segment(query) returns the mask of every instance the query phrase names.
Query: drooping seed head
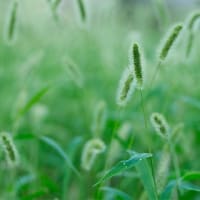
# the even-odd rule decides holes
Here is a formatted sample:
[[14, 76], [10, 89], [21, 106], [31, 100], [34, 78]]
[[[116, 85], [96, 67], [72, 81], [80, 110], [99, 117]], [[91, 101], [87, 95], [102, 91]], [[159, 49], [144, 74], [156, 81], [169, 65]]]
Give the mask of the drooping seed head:
[[104, 128], [106, 117], [106, 105], [104, 101], [100, 101], [97, 105], [95, 109], [95, 111], [92, 125], [91, 130], [92, 128], [92, 132], [95, 136], [99, 136], [102, 132]]
[[187, 24], [187, 28], [191, 31], [193, 30], [195, 24], [200, 18], [200, 11], [198, 11], [193, 13], [192, 12], [191, 16], [190, 16]]
[[164, 61], [168, 55], [174, 44], [174, 43], [180, 34], [181, 31], [183, 27], [182, 25], [177, 25], [173, 27], [168, 36], [167, 36], [165, 41], [162, 47], [160, 52], [159, 57], [162, 61]]
[[9, 14], [8, 21], [6, 25], [6, 38], [10, 43], [13, 40], [15, 32], [16, 32], [16, 28], [17, 16], [18, 6], [18, 2], [19, 1], [15, 0], [12, 3], [11, 8]]
[[157, 134], [158, 134], [162, 137], [166, 139], [168, 138], [169, 134], [169, 126], [166, 120], [162, 114], [158, 113], [152, 113], [150, 119], [151, 123], [155, 130]]
[[15, 146], [11, 137], [9, 133], [5, 132], [1, 132], [3, 133], [0, 133], [0, 138], [1, 144], [5, 153], [7, 161], [10, 167], [13, 167], [17, 165], [18, 163], [18, 152], [17, 154], [16, 146]]
[[142, 89], [143, 87], [143, 70], [142, 65], [141, 54], [138, 44], [134, 43], [132, 47], [132, 48], [133, 64], [135, 76], [137, 87], [138, 89]]
[[101, 139], [95, 138], [96, 139], [92, 139], [88, 141], [85, 145], [83, 149], [82, 157], [81, 158], [81, 162], [82, 168], [88, 171], [91, 170], [92, 167], [98, 154], [100, 154], [104, 152], [106, 148], [105, 144], [104, 143]]
[[120, 106], [125, 106], [130, 99], [135, 89], [136, 85], [136, 83], [133, 71], [131, 70], [133, 69], [126, 68], [123, 74], [122, 75], [117, 92], [117, 104]]

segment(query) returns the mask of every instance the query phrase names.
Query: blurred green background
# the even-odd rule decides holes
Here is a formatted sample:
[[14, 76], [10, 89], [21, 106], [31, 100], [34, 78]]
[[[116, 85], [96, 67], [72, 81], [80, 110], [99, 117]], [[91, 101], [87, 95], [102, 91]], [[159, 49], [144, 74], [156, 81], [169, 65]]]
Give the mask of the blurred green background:
[[[56, 11], [57, 19], [53, 14], [49, 2], [44, 0], [20, 0], [17, 14], [14, 43], [9, 44], [5, 38], [5, 28], [10, 14], [9, 10], [13, 0], [0, 0], [0, 83], [1, 87], [0, 108], [0, 130], [11, 132], [16, 138], [16, 144], [19, 151], [21, 163], [16, 170], [11, 170], [6, 166], [4, 153], [0, 152], [0, 200], [21, 199], [95, 199], [96, 188], [91, 187], [98, 179], [103, 169], [102, 165], [106, 152], [101, 156], [92, 171], [88, 173], [81, 169], [80, 160], [82, 149], [85, 142], [92, 137], [91, 127], [95, 110], [98, 102], [102, 100], [106, 102], [106, 124], [101, 136], [108, 147], [111, 140], [111, 133], [117, 121], [118, 127], [125, 122], [131, 123], [132, 127], [131, 133], [134, 137], [133, 149], [139, 152], [147, 152], [149, 145], [156, 156], [162, 150], [163, 143], [153, 130], [148, 119], [148, 129], [145, 128], [141, 106], [140, 94], [136, 91], [128, 106], [119, 113], [115, 102], [118, 83], [124, 68], [128, 66], [128, 55], [131, 41], [139, 41], [144, 51], [146, 83], [145, 88], [148, 88], [148, 82], [152, 77], [157, 61], [157, 50], [161, 40], [171, 26], [178, 22], [184, 23], [191, 13], [199, 8], [200, 2], [183, 0], [172, 1], [152, 0], [107, 0], [102, 1], [94, 0], [84, 1], [86, 12], [86, 21], [81, 19], [78, 5], [76, 0], [62, 0]], [[156, 111], [164, 114], [172, 127], [181, 121], [184, 125], [184, 129], [176, 149], [181, 167], [181, 172], [200, 169], [199, 155], [200, 133], [200, 86], [199, 82], [200, 64], [199, 53], [200, 49], [199, 26], [196, 31], [192, 53], [188, 59], [185, 55], [185, 46], [187, 38], [183, 33], [169, 57], [160, 70], [151, 90], [144, 90], [144, 102], [147, 116]], [[47, 136], [54, 139], [66, 153], [69, 153], [74, 164], [83, 177], [80, 181], [76, 176], [63, 162], [63, 160], [47, 144], [27, 138], [28, 133], [38, 136]], [[120, 189], [126, 192], [135, 199], [139, 199], [143, 189], [134, 178], [128, 178], [111, 183], [114, 187], [120, 181]], [[47, 93], [18, 119], [16, 120], [19, 111], [32, 96], [46, 86], [50, 87]], [[71, 78], [67, 70], [67, 62], [70, 58], [80, 70], [82, 81], [81, 86], [77, 85], [77, 81]], [[190, 192], [183, 195], [182, 199], [200, 199], [199, 194]], [[127, 157], [122, 153], [121, 159]]]

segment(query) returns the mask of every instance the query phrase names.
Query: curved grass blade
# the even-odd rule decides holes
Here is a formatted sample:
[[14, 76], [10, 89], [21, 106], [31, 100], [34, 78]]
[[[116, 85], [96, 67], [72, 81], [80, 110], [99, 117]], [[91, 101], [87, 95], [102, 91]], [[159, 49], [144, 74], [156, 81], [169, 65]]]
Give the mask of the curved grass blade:
[[16, 181], [15, 186], [15, 191], [18, 192], [22, 189], [20, 188], [22, 188], [27, 185], [33, 182], [36, 178], [36, 176], [32, 174], [28, 174], [26, 175], [25, 175], [21, 177]]
[[48, 91], [49, 89], [48, 85], [47, 87], [45, 87], [38, 91], [34, 96], [30, 98], [23, 108], [21, 108], [17, 114], [16, 120], [18, 119], [31, 109], [33, 105], [37, 103]]
[[122, 191], [115, 188], [109, 187], [102, 187], [101, 190], [108, 192], [110, 193], [108, 194], [113, 194], [115, 196], [120, 197], [120, 200], [122, 197], [122, 200], [132, 200], [132, 199], [129, 195]]
[[200, 186], [195, 185], [189, 182], [182, 181], [180, 185], [180, 189], [186, 190], [187, 191], [191, 191], [200, 192]]
[[200, 171], [194, 171], [187, 173], [181, 178], [186, 181], [187, 179], [187, 181], [194, 180], [200, 180]]
[[48, 137], [44, 136], [40, 137], [39, 139], [42, 141], [47, 144], [51, 147], [64, 159], [66, 163], [69, 167], [76, 175], [80, 177], [80, 175], [78, 171], [73, 164], [68, 156], [59, 145], [59, 144], [52, 139]]
[[122, 161], [121, 161], [112, 168], [105, 173], [105, 174], [94, 186], [98, 185], [104, 181], [111, 178], [112, 177], [129, 169], [136, 165], [136, 164], [144, 159], [148, 158], [152, 156], [152, 154], [146, 153], [134, 153], [130, 158], [130, 159]]
[[169, 182], [167, 186], [166, 186], [159, 199], [160, 200], [170, 200], [171, 195], [173, 190], [177, 184], [177, 181], [175, 180], [173, 180]]
[[152, 171], [147, 161], [148, 160], [142, 160], [141, 162], [137, 163], [136, 168], [139, 173], [140, 177], [141, 180], [146, 191], [148, 195], [148, 199], [151, 200], [156, 200], [158, 199], [157, 196], [156, 188], [153, 177]]
[[200, 101], [192, 97], [187, 96], [183, 96], [181, 99], [182, 101], [194, 107], [195, 108], [200, 109]]
[[[189, 191], [200, 192], [200, 186], [195, 185], [189, 182], [182, 180], [185, 179], [189, 178], [190, 179], [191, 177], [196, 178], [196, 175], [195, 174], [192, 174], [184, 176], [183, 177], [179, 179], [179, 188], [180, 190]], [[171, 198], [172, 191], [177, 187], [177, 181], [175, 180], [173, 180], [168, 183], [168, 184], [165, 188], [161, 195], [159, 200], [170, 200]]]

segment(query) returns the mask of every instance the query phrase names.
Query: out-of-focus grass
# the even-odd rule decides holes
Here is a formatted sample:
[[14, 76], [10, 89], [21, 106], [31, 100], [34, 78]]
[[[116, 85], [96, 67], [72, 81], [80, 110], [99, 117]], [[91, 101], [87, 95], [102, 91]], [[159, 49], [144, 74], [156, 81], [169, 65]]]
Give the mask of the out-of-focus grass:
[[[13, 135], [28, 134], [33, 134], [38, 137], [46, 135], [56, 140], [65, 152], [69, 153], [74, 164], [82, 176], [80, 180], [66, 165], [63, 161], [48, 145], [36, 140], [15, 140], [20, 153], [21, 163], [15, 171], [7, 168], [3, 153], [1, 153], [0, 174], [0, 193], [2, 199], [34, 199], [31, 194], [38, 193], [37, 199], [52, 199], [56, 197], [66, 199], [95, 199], [96, 188], [91, 186], [98, 180], [103, 170], [103, 164], [106, 157], [106, 153], [100, 156], [93, 170], [89, 174], [80, 168], [80, 159], [84, 143], [92, 137], [91, 128], [95, 107], [100, 100], [104, 100], [107, 105], [107, 119], [105, 129], [102, 135], [103, 141], [109, 146], [111, 138], [111, 133], [117, 120], [120, 125], [127, 120], [132, 123], [134, 139], [133, 149], [139, 152], [147, 152], [150, 146], [155, 156], [155, 164], [164, 144], [154, 132], [149, 123], [147, 130], [144, 125], [139, 92], [135, 92], [129, 105], [119, 113], [116, 108], [115, 97], [119, 79], [123, 70], [128, 64], [128, 50], [132, 40], [139, 38], [145, 52], [146, 82], [150, 80], [155, 68], [157, 56], [157, 48], [163, 36], [171, 24], [179, 21], [183, 22], [192, 10], [182, 13], [179, 7], [173, 8], [168, 26], [159, 25], [155, 12], [153, 3], [132, 3], [127, 7], [110, 2], [88, 2], [89, 9], [87, 14], [89, 15], [88, 24], [81, 24], [77, 10], [76, 2], [64, 2], [59, 9], [60, 20], [56, 22], [53, 18], [47, 1], [20, 1], [19, 10], [16, 42], [11, 45], [7, 44], [3, 36], [6, 17], [11, 1], [1, 2], [0, 11], [0, 83], [1, 87], [0, 110], [0, 130], [10, 131]], [[183, 35], [167, 61], [162, 67], [155, 81], [151, 90], [144, 90], [144, 101], [147, 117], [155, 110], [164, 114], [172, 126], [180, 122], [184, 123], [184, 127], [180, 141], [176, 148], [181, 168], [181, 173], [192, 170], [196, 171], [200, 168], [199, 155], [199, 136], [200, 128], [199, 121], [200, 105], [199, 65], [200, 61], [198, 55], [200, 42], [197, 31], [191, 57], [187, 60], [184, 55], [184, 49], [185, 39]], [[16, 104], [24, 103], [18, 98], [23, 91], [29, 100], [34, 95], [42, 88], [50, 86], [49, 91], [15, 125]], [[143, 190], [137, 179], [125, 177], [114, 179], [111, 185], [120, 189], [137, 199], [138, 199]], [[82, 88], [78, 88], [68, 75], [64, 68], [63, 59], [68, 57], [72, 58], [79, 68], [85, 81]], [[20, 178], [29, 176], [27, 183], [17, 192], [16, 188]], [[181, 199], [190, 199], [199, 198], [198, 194], [193, 192], [184, 194]], [[78, 136], [82, 137], [75, 150], [72, 144]], [[32, 68], [29, 73], [24, 73], [28, 67]], [[35, 64], [31, 67], [31, 60], [36, 60]], [[41, 114], [41, 108], [47, 112]], [[170, 176], [174, 176], [173, 167]], [[126, 157], [125, 150], [122, 159]]]

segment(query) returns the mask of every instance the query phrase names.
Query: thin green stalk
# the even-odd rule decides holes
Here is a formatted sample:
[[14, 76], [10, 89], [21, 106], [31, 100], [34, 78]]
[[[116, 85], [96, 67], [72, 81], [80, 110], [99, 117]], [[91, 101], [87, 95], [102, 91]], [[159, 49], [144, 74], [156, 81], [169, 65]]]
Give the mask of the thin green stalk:
[[[148, 128], [146, 116], [145, 112], [146, 114], [145, 110], [143, 96], [142, 91], [140, 88], [141, 101], [141, 105], [143, 112], [145, 125], [146, 132]], [[152, 173], [154, 185], [155, 187], [155, 191], [157, 199], [158, 199], [157, 187], [155, 178], [155, 174], [153, 166], [153, 160], [151, 156], [150, 161], [151, 161], [150, 164], [152, 165], [150, 165]], [[149, 145], [149, 153], [153, 152], [152, 151]]]
[[155, 80], [160, 68], [162, 64], [162, 61], [159, 61], [158, 64], [157, 64], [154, 72], [151, 80], [149, 86], [149, 91], [151, 89], [154, 81]]
[[[119, 123], [120, 122], [116, 121], [112, 130], [111, 138], [110, 143], [111, 144], [115, 136], [116, 131]], [[109, 157], [107, 156], [106, 159], [104, 167], [104, 170], [102, 171], [106, 171], [109, 166]], [[102, 186], [103, 182], [100, 184], [99, 185], [97, 191], [97, 199], [100, 199], [101, 193], [100, 189]], [[110, 154], [111, 149], [111, 145], [108, 145], [107, 155], [108, 155]], [[120, 117], [121, 111], [121, 107], [117, 107], [117, 111], [118, 111]]]
[[[179, 188], [179, 181], [181, 176], [180, 169], [177, 156], [176, 157], [176, 153], [174, 147], [174, 146], [170, 138], [168, 140], [168, 144], [169, 146], [172, 159], [174, 170], [175, 170], [176, 178], [177, 187]], [[180, 193], [178, 189], [177, 188], [178, 196], [180, 196]]]
[[148, 127], [147, 124], [146, 114], [144, 105], [144, 101], [142, 91], [140, 88], [141, 101], [141, 105], [144, 119], [145, 127], [146, 131]]

